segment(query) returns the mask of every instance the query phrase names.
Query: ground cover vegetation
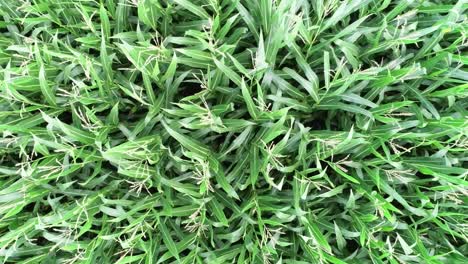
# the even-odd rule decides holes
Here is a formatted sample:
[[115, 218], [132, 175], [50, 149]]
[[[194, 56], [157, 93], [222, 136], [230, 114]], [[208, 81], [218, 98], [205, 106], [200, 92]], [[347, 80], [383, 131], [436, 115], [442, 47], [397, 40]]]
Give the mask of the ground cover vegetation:
[[0, 257], [3, 263], [400, 263], [466, 263], [468, 254], [467, 190], [467, 90], [468, 86], [467, 17], [468, 0], [27, 0], [0, 0]]

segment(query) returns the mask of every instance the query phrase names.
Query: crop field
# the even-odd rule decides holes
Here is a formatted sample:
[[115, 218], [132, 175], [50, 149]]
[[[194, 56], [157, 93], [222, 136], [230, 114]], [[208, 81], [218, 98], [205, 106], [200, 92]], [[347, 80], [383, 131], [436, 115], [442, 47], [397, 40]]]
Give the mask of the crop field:
[[161, 263], [204, 264], [468, 264], [468, 0], [0, 0], [0, 263], [157, 264]]

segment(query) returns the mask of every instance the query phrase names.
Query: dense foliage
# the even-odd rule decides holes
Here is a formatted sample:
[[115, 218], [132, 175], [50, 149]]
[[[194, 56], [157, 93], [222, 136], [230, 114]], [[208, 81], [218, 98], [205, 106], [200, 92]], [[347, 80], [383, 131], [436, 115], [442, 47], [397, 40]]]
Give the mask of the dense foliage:
[[7, 263], [354, 263], [465, 263], [468, 256], [467, 106], [468, 70], [468, 0], [66, 0], [0, 0], [0, 191], [0, 261]]

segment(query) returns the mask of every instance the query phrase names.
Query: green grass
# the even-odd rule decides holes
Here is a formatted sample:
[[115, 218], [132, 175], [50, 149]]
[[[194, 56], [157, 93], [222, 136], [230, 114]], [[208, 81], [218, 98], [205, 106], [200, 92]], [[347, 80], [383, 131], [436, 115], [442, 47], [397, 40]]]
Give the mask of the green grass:
[[30, 0], [0, 0], [0, 109], [0, 263], [216, 263], [335, 263], [392, 263], [467, 263], [468, 254], [468, 118], [468, 0]]

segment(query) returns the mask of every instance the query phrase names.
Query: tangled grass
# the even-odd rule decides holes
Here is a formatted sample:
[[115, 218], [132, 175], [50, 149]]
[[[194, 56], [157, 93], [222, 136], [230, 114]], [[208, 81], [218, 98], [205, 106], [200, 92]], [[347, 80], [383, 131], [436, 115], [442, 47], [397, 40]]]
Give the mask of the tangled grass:
[[309, 263], [466, 263], [468, 255], [467, 158], [468, 23], [465, 0], [77, 0], [0, 0], [0, 169], [0, 260], [4, 263]]

